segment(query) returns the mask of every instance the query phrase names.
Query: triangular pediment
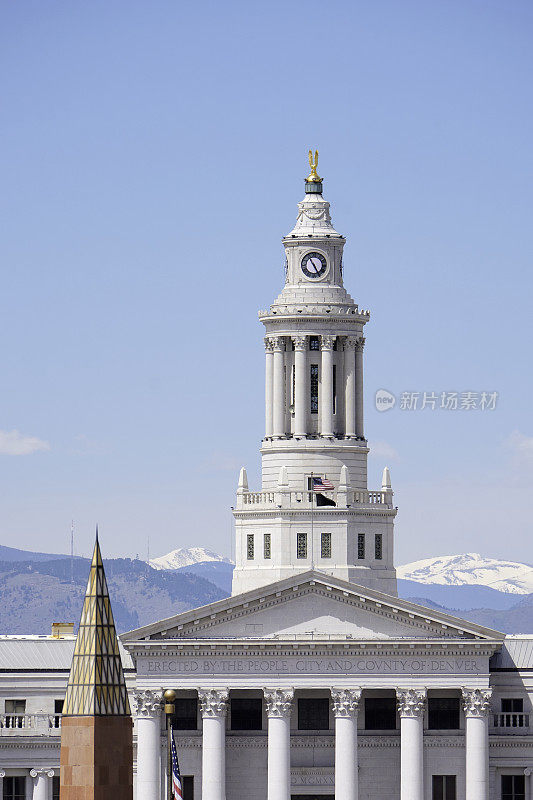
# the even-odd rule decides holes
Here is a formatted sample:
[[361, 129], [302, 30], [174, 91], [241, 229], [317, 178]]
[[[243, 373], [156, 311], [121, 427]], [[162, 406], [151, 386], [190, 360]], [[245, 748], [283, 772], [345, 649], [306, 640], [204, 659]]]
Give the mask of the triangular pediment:
[[310, 571], [172, 617], [126, 633], [121, 637], [125, 643], [142, 640], [187, 639], [228, 639], [327, 640], [454, 639], [502, 640], [503, 634], [447, 614], [314, 571]]

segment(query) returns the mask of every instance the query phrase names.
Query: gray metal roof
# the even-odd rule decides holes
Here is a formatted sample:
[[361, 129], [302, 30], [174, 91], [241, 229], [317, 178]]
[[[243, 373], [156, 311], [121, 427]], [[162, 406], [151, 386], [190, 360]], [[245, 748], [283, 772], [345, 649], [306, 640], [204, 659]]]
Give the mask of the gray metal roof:
[[[63, 670], [67, 672], [70, 670], [76, 637], [56, 639], [46, 636], [28, 636], [24, 637], [8, 636], [0, 636], [0, 671], [38, 670], [42, 671], [55, 670]], [[130, 656], [119, 643], [120, 650], [124, 669], [133, 669], [133, 663]]]
[[490, 658], [490, 669], [533, 669], [533, 636], [508, 636], [505, 640], [500, 651]]

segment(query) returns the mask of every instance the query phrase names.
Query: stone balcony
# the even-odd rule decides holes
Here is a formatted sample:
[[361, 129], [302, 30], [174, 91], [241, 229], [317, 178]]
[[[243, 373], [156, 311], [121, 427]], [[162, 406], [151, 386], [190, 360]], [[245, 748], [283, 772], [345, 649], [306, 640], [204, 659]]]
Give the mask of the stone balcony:
[[[275, 511], [280, 509], [317, 510], [316, 498], [312, 492], [283, 490], [254, 492], [246, 490], [238, 490], [237, 495], [236, 511]], [[391, 490], [348, 489], [346, 490], [338, 489], [334, 491], [324, 491], [320, 493], [335, 502], [335, 506], [320, 506], [320, 511], [325, 508], [329, 511], [344, 510], [351, 508], [357, 509], [378, 508], [393, 510], [392, 499], [393, 495]]]
[[501, 735], [507, 734], [516, 735], [529, 735], [533, 733], [533, 729], [530, 725], [530, 714], [519, 712], [501, 712], [493, 715], [490, 733]]
[[61, 732], [61, 714], [34, 713], [36, 714], [4, 714], [0, 715], [0, 737], [5, 736], [34, 736], [38, 735], [53, 736], [59, 736]]

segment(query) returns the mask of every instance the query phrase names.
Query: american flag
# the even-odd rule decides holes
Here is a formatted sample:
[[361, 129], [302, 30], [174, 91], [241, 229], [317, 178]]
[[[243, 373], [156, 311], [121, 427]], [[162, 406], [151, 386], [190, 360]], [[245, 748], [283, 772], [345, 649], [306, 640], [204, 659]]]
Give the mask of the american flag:
[[183, 800], [182, 784], [177, 755], [176, 747], [173, 733], [171, 730], [171, 750], [172, 772], [172, 800]]
[[317, 492], [321, 492], [325, 490], [333, 490], [334, 488], [333, 484], [329, 480], [318, 477], [312, 477], [312, 487], [313, 491]]

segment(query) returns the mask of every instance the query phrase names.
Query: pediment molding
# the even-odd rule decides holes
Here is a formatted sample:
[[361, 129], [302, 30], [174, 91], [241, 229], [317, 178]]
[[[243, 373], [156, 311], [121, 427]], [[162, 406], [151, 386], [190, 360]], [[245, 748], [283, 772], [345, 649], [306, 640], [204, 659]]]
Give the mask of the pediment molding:
[[[506, 637], [498, 632], [416, 604], [317, 572], [310, 571], [281, 581], [192, 610], [124, 634], [121, 638], [125, 644], [136, 641], [146, 641], [183, 640], [202, 637], [202, 633], [211, 631], [219, 625], [253, 615], [296, 599], [311, 595], [323, 597], [390, 621], [394, 621], [403, 627], [412, 630], [415, 638], [417, 631], [424, 638], [501, 641]], [[313, 641], [321, 641], [316, 635]], [[303, 635], [295, 638], [305, 639]]]

